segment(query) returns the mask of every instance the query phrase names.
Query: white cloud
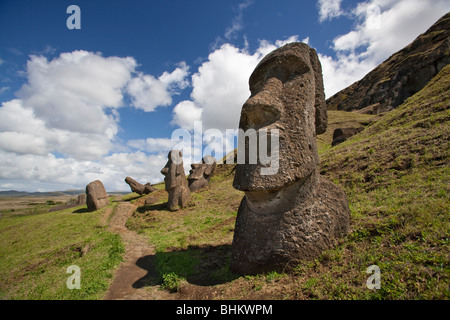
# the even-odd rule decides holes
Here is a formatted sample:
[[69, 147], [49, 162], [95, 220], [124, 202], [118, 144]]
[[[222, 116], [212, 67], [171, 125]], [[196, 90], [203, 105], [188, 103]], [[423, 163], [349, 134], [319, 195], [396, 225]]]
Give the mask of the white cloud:
[[[159, 139], [147, 138], [141, 145], [136, 141], [132, 141], [127, 145], [117, 145], [116, 137], [118, 132], [119, 108], [124, 105], [124, 94], [128, 94], [138, 107], [142, 107], [142, 102], [151, 92], [162, 92], [158, 101], [153, 101], [152, 110], [158, 106], [171, 102], [171, 96], [189, 85], [187, 78], [188, 68], [185, 63], [181, 63], [171, 72], [163, 72], [159, 78], [136, 71], [137, 62], [132, 58], [104, 57], [100, 54], [81, 50], [62, 54], [50, 60], [42, 56], [30, 56], [24, 76], [28, 79], [17, 94], [18, 99], [3, 102], [0, 107], [0, 178], [4, 186], [14, 185], [29, 190], [44, 190], [74, 188], [82, 188], [91, 181], [99, 178], [109, 190], [127, 190], [128, 186], [122, 180], [128, 175], [142, 182], [159, 182], [163, 178], [160, 172], [166, 161], [168, 148], [175, 143], [165, 138]], [[134, 145], [140, 147], [131, 152], [126, 152]], [[111, 153], [113, 149], [126, 151], [122, 153]], [[137, 89], [133, 92], [133, 83], [137, 83]], [[156, 83], [155, 90], [152, 81]]]
[[172, 147], [177, 143], [168, 138], [146, 138], [148, 139], [144, 139], [128, 140], [127, 145], [135, 149], [146, 151], [150, 153], [161, 152], [166, 152], [171, 151]]
[[240, 112], [243, 104], [250, 95], [248, 81], [251, 74], [258, 63], [263, 57], [278, 47], [290, 42], [298, 41], [298, 36], [292, 36], [285, 40], [277, 40], [274, 44], [264, 40], [260, 41], [259, 47], [252, 53], [234, 46], [228, 43], [224, 44], [219, 48], [210, 53], [207, 60], [198, 69], [196, 73], [192, 75], [191, 80], [193, 88], [190, 101], [184, 101], [177, 105], [174, 111], [173, 122], [181, 127], [188, 129], [192, 129], [194, 121], [201, 119], [205, 130], [211, 128], [216, 128], [220, 130], [230, 129], [234, 129], [238, 127]]
[[319, 12], [319, 21], [322, 22], [326, 20], [330, 20], [339, 16], [343, 14], [342, 10], [341, 9], [341, 4], [342, 0], [318, 0]]
[[200, 121], [203, 110], [199, 107], [195, 105], [195, 103], [189, 100], [186, 100], [181, 102], [176, 105], [173, 111], [173, 118], [172, 123], [177, 125], [182, 128], [188, 129], [189, 130], [193, 129], [194, 123], [196, 121]]
[[230, 41], [232, 39], [236, 37], [237, 32], [241, 30], [243, 27], [243, 16], [244, 10], [248, 7], [253, 3], [252, 0], [245, 0], [238, 5], [237, 9], [237, 13], [235, 17], [233, 19], [231, 25], [226, 30], [225, 34], [225, 38]]
[[[0, 87], [0, 95], [9, 90], [11, 88], [8, 86], [4, 86], [6, 87]], [[1, 60], [0, 63], [1, 65]]]
[[262, 56], [257, 53], [252, 55], [237, 48], [229, 44], [225, 44], [210, 54], [207, 61], [200, 66], [197, 73], [192, 76], [192, 84], [193, 88], [191, 96], [195, 104], [202, 109], [202, 119], [206, 128], [234, 128], [238, 125], [241, 106], [249, 96], [248, 80], [251, 73]]
[[39, 189], [44, 191], [63, 190], [70, 188], [76, 188], [83, 189], [90, 182], [97, 179], [101, 180], [108, 192], [113, 191], [129, 190], [129, 186], [124, 182], [125, 176], [130, 176], [142, 183], [150, 182], [154, 183], [162, 181], [163, 177], [160, 172], [167, 160], [167, 154], [147, 155], [139, 151], [131, 153], [115, 153], [99, 161], [92, 161], [86, 160], [82, 161], [71, 158], [59, 158], [51, 154], [44, 155], [20, 154], [0, 150], [0, 178], [5, 185], [1, 189], [10, 189], [35, 191]]
[[177, 94], [177, 90], [181, 90], [187, 87], [189, 83], [186, 79], [189, 73], [187, 64], [183, 62], [172, 72], [164, 72], [160, 77], [156, 78], [151, 75], [146, 75], [142, 73], [138, 73], [138, 77], [132, 78], [127, 87], [127, 92], [132, 96], [132, 105], [147, 112], [153, 111], [159, 106], [169, 106], [172, 102], [172, 95]]
[[[351, 15], [357, 22], [355, 27], [347, 33], [336, 37], [333, 41], [333, 48], [337, 54], [335, 58], [324, 55], [319, 55], [322, 64], [326, 96], [328, 97], [358, 80], [391, 55], [413, 41], [418, 35], [424, 32], [443, 15], [450, 10], [450, 2], [443, 0], [372, 0], [361, 2], [352, 10]], [[325, 1], [323, 6], [332, 8], [331, 4], [325, 5]]]

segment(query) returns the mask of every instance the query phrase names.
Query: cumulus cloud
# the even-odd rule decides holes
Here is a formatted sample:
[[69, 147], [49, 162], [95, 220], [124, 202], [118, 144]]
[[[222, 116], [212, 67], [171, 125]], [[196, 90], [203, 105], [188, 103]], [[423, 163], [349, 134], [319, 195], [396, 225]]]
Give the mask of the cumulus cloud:
[[[64, 53], [50, 60], [43, 56], [30, 55], [24, 74], [28, 80], [17, 93], [17, 99], [3, 102], [0, 107], [0, 177], [3, 186], [26, 186], [26, 190], [59, 186], [74, 187], [83, 187], [89, 182], [96, 179], [102, 180], [109, 190], [122, 190], [127, 188], [122, 179], [127, 175], [153, 182], [161, 181], [160, 169], [165, 163], [169, 139], [155, 139], [149, 138], [134, 151], [121, 153], [112, 153], [114, 149], [128, 151], [139, 144], [136, 140], [116, 148], [119, 117], [119, 108], [124, 105], [124, 94], [128, 94], [136, 107], [151, 111], [158, 106], [163, 106], [171, 103], [171, 96], [190, 85], [187, 79], [188, 69], [186, 63], [181, 63], [171, 72], [167, 71], [156, 77], [136, 71], [137, 62], [132, 57], [104, 57], [99, 53], [78, 50]], [[157, 92], [156, 100], [150, 100], [151, 107], [142, 103], [148, 96]]]
[[161, 152], [169, 152], [176, 143], [169, 138], [149, 138], [145, 139], [141, 139], [129, 140], [127, 143], [128, 146], [133, 148], [139, 150], [145, 151], [150, 153]]
[[4, 150], [24, 154], [44, 155], [51, 152], [55, 152], [78, 159], [98, 159], [108, 153], [118, 129], [116, 108], [122, 107], [123, 99], [122, 90], [131, 78], [137, 62], [132, 58], [103, 57], [99, 54], [85, 51], [74, 51], [69, 53], [64, 53], [49, 62], [45, 57], [32, 55], [28, 61], [26, 71], [27, 81], [17, 93], [18, 99], [11, 100], [3, 103], [0, 109], [0, 147]]
[[182, 62], [172, 73], [164, 72], [161, 76], [157, 78], [151, 75], [146, 75], [142, 73], [138, 73], [138, 76], [130, 80], [127, 89], [128, 94], [132, 97], [132, 102], [133, 106], [148, 112], [154, 111], [159, 106], [169, 106], [172, 102], [172, 96], [179, 93], [178, 91], [186, 88], [189, 84], [189, 82], [186, 78], [189, 73], [189, 69], [185, 62]]
[[[335, 57], [324, 55], [319, 55], [322, 64], [326, 95], [328, 97], [358, 80], [391, 55], [411, 42], [420, 34], [424, 32], [437, 20], [444, 14], [450, 10], [450, 5], [448, 1], [442, 0], [372, 0], [358, 3], [356, 7], [346, 13], [357, 21], [356, 26], [349, 32], [334, 38], [332, 48], [336, 53]], [[333, 8], [329, 2], [326, 6], [327, 1], [319, 1], [326, 8]], [[335, 3], [334, 8], [338, 8]]]
[[[227, 129], [234, 129], [238, 127], [241, 108], [243, 104], [250, 95], [248, 80], [255, 67], [264, 56], [273, 50], [289, 42], [298, 41], [298, 36], [293, 36], [283, 40], [278, 40], [274, 43], [264, 40], [260, 41], [259, 47], [252, 53], [228, 43], [223, 45], [209, 54], [208, 58], [191, 77], [192, 88], [191, 99], [179, 103], [173, 111], [173, 122], [183, 128], [192, 129], [194, 120], [202, 120], [204, 129], [215, 128], [223, 131]], [[306, 37], [305, 41], [310, 40]]]
[[231, 26], [228, 27], [225, 32], [225, 38], [230, 41], [230, 40], [235, 38], [238, 31], [240, 31], [243, 27], [243, 20], [244, 10], [248, 7], [254, 2], [250, 0], [246, 0], [238, 4], [237, 11], [237, 13], [235, 17], [234, 17], [232, 21]]
[[167, 160], [167, 155], [160, 154], [148, 155], [140, 151], [129, 153], [114, 153], [104, 158], [100, 161], [80, 160], [57, 157], [50, 153], [46, 155], [24, 154], [18, 154], [4, 151], [0, 149], [0, 178], [2, 182], [1, 188], [14, 188], [20, 190], [38, 190], [42, 191], [63, 190], [70, 188], [84, 188], [88, 182], [98, 179], [102, 181], [108, 191], [130, 190], [128, 186], [124, 181], [125, 176], [131, 176], [143, 183], [149, 182], [154, 183], [162, 181], [162, 175], [158, 172], [165, 164]]
[[185, 100], [177, 104], [173, 110], [173, 118], [172, 123], [177, 125], [182, 128], [185, 128], [190, 130], [193, 129], [195, 121], [200, 121], [203, 110], [199, 107], [193, 102], [189, 100]]
[[319, 21], [322, 22], [326, 20], [330, 20], [339, 16], [343, 14], [343, 12], [341, 9], [341, 4], [342, 0], [320, 0], [318, 1], [319, 11]]

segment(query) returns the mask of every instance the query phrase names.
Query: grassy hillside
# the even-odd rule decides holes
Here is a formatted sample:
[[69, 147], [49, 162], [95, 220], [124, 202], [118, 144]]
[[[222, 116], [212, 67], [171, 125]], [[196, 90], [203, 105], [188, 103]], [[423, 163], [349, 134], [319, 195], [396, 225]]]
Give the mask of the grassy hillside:
[[[220, 171], [213, 179], [210, 187], [194, 194], [191, 207], [172, 213], [165, 210], [166, 194], [162, 192], [156, 197], [154, 205], [140, 208], [129, 222], [129, 227], [146, 235], [157, 248], [156, 260], [161, 279], [170, 288], [182, 287], [179, 294], [183, 298], [226, 298], [311, 299], [449, 299], [449, 265], [448, 232], [450, 226], [448, 190], [449, 182], [448, 152], [449, 118], [449, 82], [450, 67], [448, 66], [426, 87], [395, 110], [370, 123], [370, 116], [353, 113], [330, 112], [330, 129], [323, 135], [318, 137], [321, 156], [321, 173], [346, 189], [351, 209], [351, 232], [318, 259], [300, 264], [292, 275], [271, 273], [254, 277], [236, 277], [228, 269], [229, 254], [236, 212], [243, 194], [232, 188], [232, 166], [219, 166]], [[337, 125], [370, 124], [365, 130], [337, 147], [329, 148], [332, 132]], [[373, 291], [366, 288], [366, 269], [373, 264], [380, 266], [382, 281], [380, 290]]]
[[[32, 212], [27, 215], [23, 213], [17, 215], [13, 213], [5, 214], [0, 220], [0, 299], [100, 299], [112, 280], [114, 268], [120, 263], [123, 252], [123, 247], [119, 235], [108, 232], [106, 228], [105, 213], [111, 212], [115, 203], [96, 212], [87, 212], [85, 206], [77, 207], [55, 212], [38, 213]], [[77, 265], [81, 270], [81, 290], [69, 290], [66, 285], [66, 281], [71, 274], [65, 273], [70, 265]]]
[[[174, 298], [193, 299], [449, 299], [449, 232], [450, 228], [449, 191], [449, 104], [450, 66], [447, 66], [421, 91], [409, 99], [397, 109], [377, 118], [365, 115], [335, 111], [329, 114], [330, 125], [326, 133], [318, 137], [321, 160], [321, 173], [346, 189], [351, 210], [351, 229], [349, 234], [336, 242], [334, 248], [326, 251], [316, 260], [303, 262], [290, 274], [270, 273], [264, 275], [239, 277], [229, 271], [229, 256], [237, 210], [244, 193], [232, 188], [234, 165], [219, 165], [209, 187], [192, 194], [192, 201], [187, 208], [173, 212], [166, 211], [167, 194], [162, 184], [157, 186], [158, 191], [143, 197], [131, 194], [124, 198], [139, 205], [127, 223], [127, 227], [147, 237], [149, 242], [155, 246], [155, 268], [160, 276], [159, 283], [149, 282], [147, 288], [161, 284], [164, 289], [173, 291]], [[106, 290], [123, 253], [120, 237], [107, 231], [105, 220], [116, 204], [112, 202], [109, 207], [90, 214], [81, 207], [50, 213], [19, 216], [10, 213], [0, 218], [0, 299], [100, 299]], [[330, 148], [332, 131], [337, 126], [358, 126], [365, 125], [365, 130], [336, 147]], [[66, 285], [66, 268], [74, 263], [82, 268], [83, 290], [67, 290]], [[379, 266], [381, 273], [381, 289], [374, 291], [366, 288], [366, 269], [373, 264]], [[145, 199], [151, 199], [151, 204], [144, 205]]]
[[[330, 251], [330, 257], [339, 253], [339, 260], [344, 260], [347, 269], [341, 281], [350, 281], [350, 276], [358, 270], [357, 266], [364, 267], [376, 263], [382, 270], [382, 289], [372, 296], [382, 298], [449, 298], [449, 249], [448, 245], [450, 225], [449, 190], [449, 145], [450, 65], [446, 66], [424, 89], [410, 98], [397, 109], [388, 113], [361, 133], [348, 141], [322, 154], [322, 173], [344, 187], [348, 195], [352, 213], [352, 230], [342, 246]], [[361, 292], [355, 296], [362, 296]]]

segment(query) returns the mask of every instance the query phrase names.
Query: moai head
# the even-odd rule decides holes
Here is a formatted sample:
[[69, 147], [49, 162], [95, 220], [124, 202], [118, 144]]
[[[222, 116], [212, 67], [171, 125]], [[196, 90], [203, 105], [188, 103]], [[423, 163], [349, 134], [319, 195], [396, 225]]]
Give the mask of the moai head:
[[[269, 138], [273, 129], [277, 129], [279, 133], [278, 170], [275, 174], [261, 174], [261, 169], [268, 166], [260, 162], [259, 156], [256, 164], [238, 162], [233, 185], [236, 189], [244, 191], [251, 191], [277, 189], [294, 182], [306, 178], [317, 167], [319, 160], [316, 142], [316, 135], [325, 132], [327, 124], [327, 118], [326, 107], [324, 99], [323, 84], [320, 62], [314, 49], [303, 43], [290, 43], [268, 54], [256, 67], [249, 80], [251, 95], [242, 108], [239, 126], [240, 133], [254, 129], [259, 142], [262, 131], [266, 131]], [[243, 149], [237, 152], [245, 152], [247, 160], [250, 149], [248, 138]]]
[[210, 179], [215, 170], [216, 166], [216, 159], [209, 155], [202, 158], [202, 163], [196, 164], [191, 164], [191, 168], [190, 173], [188, 180], [189, 188], [191, 192], [195, 191], [208, 185]]
[[165, 166], [160, 172], [166, 177], [164, 179], [165, 183], [165, 190], [168, 191], [179, 186], [182, 186], [184, 181], [186, 180], [185, 174], [183, 166], [182, 156], [182, 152], [178, 150], [171, 150], [168, 155], [168, 160]]
[[130, 187], [133, 193], [134, 192], [135, 192], [141, 195], [150, 193], [155, 191], [157, 190], [153, 187], [151, 185], [149, 182], [144, 185], [138, 182], [130, 177], [126, 177], [125, 180], [125, 181]]

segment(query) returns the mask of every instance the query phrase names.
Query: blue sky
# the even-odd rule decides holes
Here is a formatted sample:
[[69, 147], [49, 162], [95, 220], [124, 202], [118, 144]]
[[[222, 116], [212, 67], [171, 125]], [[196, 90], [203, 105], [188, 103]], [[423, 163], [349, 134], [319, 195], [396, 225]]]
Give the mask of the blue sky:
[[[248, 77], [259, 60], [273, 49], [291, 41], [304, 41], [316, 49], [322, 64], [325, 88], [328, 97], [362, 77], [374, 67], [417, 37], [450, 9], [449, 1], [440, 0], [370, 0], [366, 1], [336, 0], [301, 1], [295, 0], [177, 1], [45, 1], [1, 0], [0, 8], [0, 190], [62, 190], [72, 188], [82, 188], [92, 180], [101, 179], [108, 190], [128, 190], [123, 178], [130, 176], [143, 183], [162, 181], [160, 171], [173, 144], [170, 140], [174, 130], [182, 128], [193, 134], [194, 121], [202, 121], [202, 130], [213, 129], [219, 132], [237, 128], [241, 106], [248, 96]], [[81, 10], [81, 29], [69, 30], [66, 25], [68, 5], [77, 4]], [[185, 168], [201, 159], [202, 150], [195, 147], [185, 154]], [[220, 146], [232, 143], [224, 138]]]

